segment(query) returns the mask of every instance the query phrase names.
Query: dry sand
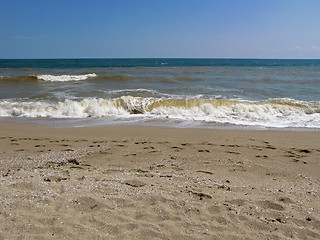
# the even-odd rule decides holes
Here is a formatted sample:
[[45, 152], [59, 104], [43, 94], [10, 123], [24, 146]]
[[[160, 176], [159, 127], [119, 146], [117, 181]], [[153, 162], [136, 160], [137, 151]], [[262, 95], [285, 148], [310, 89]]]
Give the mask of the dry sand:
[[191, 129], [181, 129], [117, 126], [78, 128], [56, 128], [0, 122], [0, 192], [0, 239], [262, 239], [320, 239], [320, 199], [319, 192], [320, 170], [320, 132], [250, 131]]

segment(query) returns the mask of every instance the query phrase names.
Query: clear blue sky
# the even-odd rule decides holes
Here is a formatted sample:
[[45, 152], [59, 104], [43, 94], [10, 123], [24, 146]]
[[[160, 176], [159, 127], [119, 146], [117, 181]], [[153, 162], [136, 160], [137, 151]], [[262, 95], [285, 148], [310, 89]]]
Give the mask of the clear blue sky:
[[191, 57], [236, 58], [320, 58], [320, 0], [85, 0], [0, 0], [0, 58], [78, 58], [147, 57]]

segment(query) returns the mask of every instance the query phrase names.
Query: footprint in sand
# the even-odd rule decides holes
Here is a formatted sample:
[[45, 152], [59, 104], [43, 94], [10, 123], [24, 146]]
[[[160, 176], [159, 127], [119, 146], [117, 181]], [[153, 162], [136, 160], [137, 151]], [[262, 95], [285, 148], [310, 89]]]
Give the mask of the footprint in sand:
[[230, 201], [227, 201], [231, 204], [239, 206], [244, 206], [246, 203], [247, 202], [243, 199], [234, 199]]
[[190, 193], [199, 198], [199, 200], [207, 199], [211, 199], [213, 198], [209, 195], [204, 193], [191, 191], [188, 191], [188, 193]]
[[61, 150], [64, 151], [75, 151], [72, 149], [63, 149], [65, 150]]
[[69, 179], [68, 178], [59, 176], [51, 176], [43, 179], [45, 180], [43, 181], [48, 182], [59, 182], [65, 180]]
[[106, 207], [106, 206], [93, 198], [89, 197], [80, 197], [80, 198], [75, 200], [74, 202], [74, 206], [76, 210], [88, 212], [95, 211], [99, 210]]
[[144, 149], [147, 149], [145, 150], [150, 149], [154, 149], [154, 147], [152, 146], [147, 146], [149, 147], [144, 147]]
[[191, 144], [189, 143], [183, 143], [180, 145], [185, 146], [191, 146]]
[[290, 198], [286, 197], [282, 197], [277, 200], [286, 204], [293, 203], [294, 203]]
[[45, 145], [35, 145], [36, 148], [41, 147], [45, 147]]
[[269, 145], [265, 148], [269, 149], [274, 150], [276, 149], [276, 147]]
[[269, 209], [275, 210], [282, 211], [286, 209], [281, 205], [268, 200], [263, 200], [265, 201], [258, 201], [258, 205], [263, 208], [268, 209]]
[[195, 172], [208, 174], [210, 175], [213, 175], [213, 173], [208, 171], [198, 170], [200, 171], [197, 171]]
[[311, 150], [306, 149], [302, 149], [297, 151], [300, 151], [298, 152], [305, 153], [311, 153]]
[[171, 148], [176, 150], [177, 151], [183, 150], [183, 148], [175, 146], [171, 147]]
[[221, 213], [222, 210], [220, 206], [213, 205], [213, 206], [208, 207], [208, 209], [209, 213], [213, 214], [217, 214]]
[[241, 147], [238, 145], [228, 145], [228, 147], [233, 147], [231, 148], [237, 147]]
[[226, 151], [226, 153], [233, 154], [240, 155], [240, 152], [228, 151]]
[[132, 187], [142, 187], [146, 185], [144, 182], [137, 180], [128, 180], [124, 182], [124, 184]]
[[205, 152], [209, 153], [210, 151], [211, 150], [203, 149], [199, 149], [198, 152]]

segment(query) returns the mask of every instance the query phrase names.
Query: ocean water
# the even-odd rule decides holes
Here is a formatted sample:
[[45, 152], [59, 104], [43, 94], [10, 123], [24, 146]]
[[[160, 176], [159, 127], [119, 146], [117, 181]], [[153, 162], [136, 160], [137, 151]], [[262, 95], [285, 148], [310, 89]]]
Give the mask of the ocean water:
[[45, 60], [0, 60], [0, 119], [12, 121], [29, 121], [45, 124], [75, 126], [121, 124], [130, 125], [147, 125], [181, 127], [201, 127], [210, 128], [291, 129], [320, 130], [320, 60], [283, 60], [239, 59], [49, 59]]

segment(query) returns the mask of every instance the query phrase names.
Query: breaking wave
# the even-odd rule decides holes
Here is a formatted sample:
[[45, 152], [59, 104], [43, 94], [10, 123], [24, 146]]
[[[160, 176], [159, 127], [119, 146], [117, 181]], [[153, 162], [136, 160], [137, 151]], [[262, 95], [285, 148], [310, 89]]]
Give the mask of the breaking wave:
[[0, 77], [1, 81], [8, 81], [8, 83], [13, 83], [17, 82], [21, 83], [29, 81], [30, 82], [35, 81], [35, 82], [39, 81], [50, 82], [61, 82], [78, 81], [82, 81], [94, 78], [95, 79], [99, 81], [99, 80], [116, 81], [116, 82], [128, 80], [132, 78], [132, 76], [127, 74], [120, 74], [102, 75], [98, 75], [95, 73], [89, 73], [89, 74], [67, 75], [63, 74], [59, 75], [46, 74], [26, 75], [1, 76]]
[[201, 121], [217, 123], [226, 123], [238, 125], [263, 126], [266, 127], [291, 127], [320, 128], [320, 102], [314, 102], [298, 101], [290, 99], [271, 99], [264, 101], [249, 102], [247, 101], [189, 99], [148, 98], [127, 96], [123, 96], [118, 98], [105, 99], [99, 98], [86, 98], [80, 101], [71, 100], [67, 100], [63, 102], [43, 102], [39, 101], [27, 102], [20, 102], [5, 100], [0, 100], [0, 116], [5, 117], [15, 116], [26, 117], [72, 118], [107, 117], [131, 118], [135, 117], [160, 119], [165, 118], [193, 121]]
[[94, 73], [89, 73], [91, 74], [77, 75], [38, 75], [35, 77], [39, 80], [47, 81], [52, 82], [59, 82], [76, 81], [80, 81], [85, 80], [89, 78], [95, 77], [98, 76]]

